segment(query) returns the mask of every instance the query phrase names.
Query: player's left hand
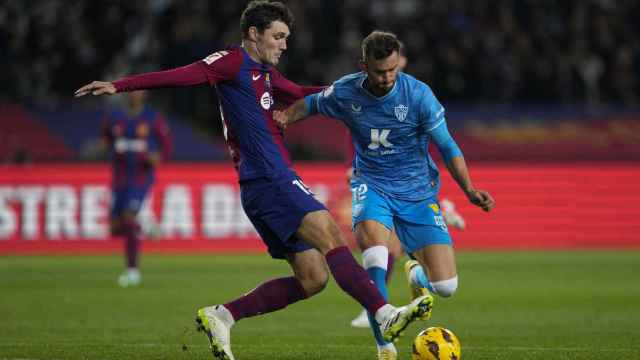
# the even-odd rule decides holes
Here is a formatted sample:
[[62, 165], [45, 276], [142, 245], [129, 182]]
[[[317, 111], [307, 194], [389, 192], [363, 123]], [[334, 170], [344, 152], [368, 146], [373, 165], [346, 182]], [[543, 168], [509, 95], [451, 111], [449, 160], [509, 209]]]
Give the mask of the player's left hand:
[[86, 95], [91, 94], [95, 96], [104, 95], [102, 94], [112, 95], [116, 93], [117, 91], [115, 87], [112, 82], [97, 81], [93, 81], [93, 82], [82, 87], [75, 91], [74, 96], [77, 97], [81, 97]]
[[273, 110], [273, 118], [275, 122], [276, 120], [277, 125], [283, 130], [285, 130], [288, 124], [288, 118], [285, 113], [284, 111], [277, 110]]
[[495, 201], [492, 197], [487, 191], [481, 190], [473, 190], [467, 194], [468, 200], [475, 205], [482, 208], [484, 211], [489, 212], [495, 205]]

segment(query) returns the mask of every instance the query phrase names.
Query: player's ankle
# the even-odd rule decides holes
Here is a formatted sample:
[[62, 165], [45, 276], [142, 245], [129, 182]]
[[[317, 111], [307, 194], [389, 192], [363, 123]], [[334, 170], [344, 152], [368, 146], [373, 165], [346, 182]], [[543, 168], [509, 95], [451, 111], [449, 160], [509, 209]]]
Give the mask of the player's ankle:
[[235, 320], [231, 312], [223, 305], [215, 305], [214, 310], [221, 321], [222, 321], [229, 327], [233, 326], [235, 324]]
[[374, 316], [377, 323], [381, 324], [390, 316], [394, 313], [396, 309], [393, 305], [389, 304], [385, 304], [376, 311], [375, 316]]

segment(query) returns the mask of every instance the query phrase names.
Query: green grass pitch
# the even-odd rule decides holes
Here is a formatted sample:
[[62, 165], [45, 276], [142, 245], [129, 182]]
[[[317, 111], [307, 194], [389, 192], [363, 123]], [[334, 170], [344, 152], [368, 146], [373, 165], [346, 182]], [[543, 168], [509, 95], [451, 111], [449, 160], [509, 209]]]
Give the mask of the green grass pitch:
[[[0, 257], [0, 359], [96, 359], [212, 359], [205, 338], [194, 330], [193, 321], [196, 308], [225, 301], [251, 289], [264, 279], [289, 274], [287, 265], [263, 255], [166, 256], [145, 254], [142, 260], [143, 282], [139, 288], [120, 289], [115, 283], [123, 262], [120, 256], [32, 257]], [[397, 344], [401, 359], [410, 359], [410, 342], [422, 328], [432, 325], [446, 326], [457, 334], [462, 344], [462, 359], [640, 359], [640, 252], [594, 252], [461, 252], [458, 258], [460, 285], [458, 293], [451, 299], [436, 298], [433, 318], [429, 322], [412, 325]], [[375, 348], [368, 330], [350, 328], [349, 321], [360, 311], [356, 303], [344, 296], [333, 281], [324, 292], [310, 300], [295, 304], [283, 311], [241, 321], [232, 330], [232, 345], [237, 359], [375, 359]], [[404, 304], [409, 296], [399, 261], [390, 287], [392, 304]]]

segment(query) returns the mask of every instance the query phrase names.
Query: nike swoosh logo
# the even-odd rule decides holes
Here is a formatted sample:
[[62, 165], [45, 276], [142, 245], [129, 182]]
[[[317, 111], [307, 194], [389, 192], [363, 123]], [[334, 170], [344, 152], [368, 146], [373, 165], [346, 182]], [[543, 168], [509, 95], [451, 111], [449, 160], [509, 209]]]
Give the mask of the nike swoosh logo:
[[253, 75], [252, 77], [253, 81], [257, 81], [262, 76], [260, 73], [259, 75], [255, 76], [257, 75]]

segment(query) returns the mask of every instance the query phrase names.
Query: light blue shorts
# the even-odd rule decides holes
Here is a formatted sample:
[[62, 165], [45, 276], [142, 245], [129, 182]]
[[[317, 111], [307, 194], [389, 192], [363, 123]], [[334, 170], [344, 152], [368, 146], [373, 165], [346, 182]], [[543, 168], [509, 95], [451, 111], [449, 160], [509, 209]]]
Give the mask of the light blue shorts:
[[353, 230], [359, 222], [366, 220], [373, 220], [382, 224], [390, 230], [395, 230], [405, 251], [410, 254], [428, 245], [437, 244], [452, 245], [452, 241], [445, 222], [438, 202], [435, 197], [423, 200], [415, 201], [400, 200], [380, 193], [365, 183], [355, 179], [351, 181], [352, 203], [352, 224]]

